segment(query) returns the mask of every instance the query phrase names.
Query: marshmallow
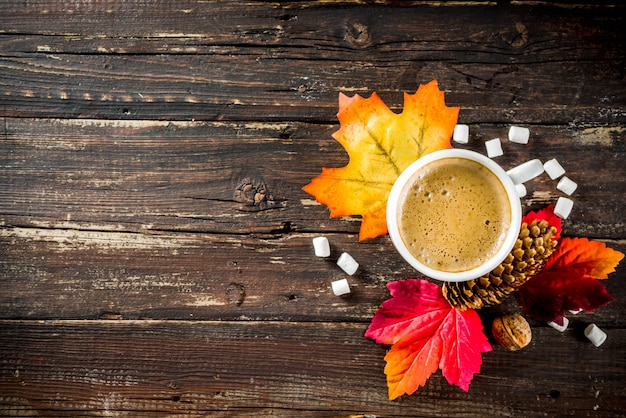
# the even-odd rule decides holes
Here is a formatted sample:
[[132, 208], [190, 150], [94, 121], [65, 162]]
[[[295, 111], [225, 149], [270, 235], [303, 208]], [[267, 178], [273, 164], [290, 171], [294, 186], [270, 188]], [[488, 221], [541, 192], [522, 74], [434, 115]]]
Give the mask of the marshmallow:
[[492, 158], [503, 155], [502, 147], [501, 146], [501, 142], [499, 138], [494, 138], [494, 139], [486, 141], [485, 144], [487, 152], [488, 158]]
[[522, 197], [526, 196], [527, 192], [527, 190], [524, 184], [515, 184], [515, 188], [518, 195], [518, 197], [522, 198]]
[[467, 144], [469, 139], [469, 129], [468, 125], [461, 124], [457, 124], [454, 129], [453, 136], [453, 140], [458, 143], [465, 144]]
[[315, 238], [312, 240], [316, 257], [330, 257], [330, 247], [328, 239], [324, 236], [320, 236]]
[[591, 324], [586, 327], [584, 331], [584, 335], [591, 341], [594, 346], [598, 347], [603, 344], [607, 337], [606, 333], [605, 333], [598, 327], [594, 324]]
[[529, 139], [529, 129], [524, 127], [511, 126], [509, 130], [508, 137], [509, 141], [511, 142], [523, 144], [527, 144]]
[[533, 159], [519, 165], [507, 171], [507, 173], [512, 180], [515, 184], [519, 184], [524, 183], [536, 177], [544, 172], [544, 167], [540, 160], [536, 159]]
[[565, 173], [565, 170], [555, 158], [549, 160], [544, 163], [544, 167], [545, 171], [549, 176], [552, 180], [553, 180], [559, 177]]
[[333, 292], [336, 296], [340, 296], [345, 295], [350, 293], [350, 289], [349, 284], [347, 279], [342, 279], [331, 282], [331, 285]]
[[559, 325], [558, 323], [552, 322], [553, 321], [548, 322], [548, 326], [549, 325], [555, 329], [560, 332], [564, 332], [567, 328], [569, 324], [569, 322], [568, 318], [564, 317], [563, 318], [563, 325]]
[[554, 208], [554, 214], [558, 216], [563, 219], [566, 219], [570, 214], [573, 207], [573, 202], [571, 199], [563, 197], [559, 197]]
[[557, 189], [567, 194], [567, 195], [571, 195], [576, 189], [577, 188], [577, 184], [566, 176], [563, 176], [559, 181], [557, 185]]
[[350, 275], [353, 275], [358, 269], [359, 265], [350, 254], [345, 252], [340, 255], [337, 261], [337, 265], [345, 272]]

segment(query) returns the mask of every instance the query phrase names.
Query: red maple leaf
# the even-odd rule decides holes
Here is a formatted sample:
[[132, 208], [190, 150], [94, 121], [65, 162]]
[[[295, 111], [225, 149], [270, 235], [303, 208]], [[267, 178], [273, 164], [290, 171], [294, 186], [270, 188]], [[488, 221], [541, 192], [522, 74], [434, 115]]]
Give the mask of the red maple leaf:
[[449, 383], [457, 385], [466, 392], [474, 374], [479, 372], [482, 361], [481, 353], [490, 351], [491, 347], [483, 332], [482, 323], [476, 311], [470, 309], [462, 311], [452, 307], [443, 296], [440, 287], [433, 283], [420, 279], [407, 279], [387, 284], [392, 298], [384, 302], [374, 316], [365, 336], [374, 340], [378, 343], [392, 345], [385, 358], [387, 364], [384, 371], [387, 376], [390, 400], [405, 394], [410, 394], [425, 384], [426, 380], [439, 368]]
[[579, 310], [592, 311], [601, 307], [614, 300], [605, 287], [598, 279], [606, 279], [625, 255], [620, 252], [607, 247], [604, 243], [590, 240], [586, 238], [562, 238], [554, 253], [549, 257], [543, 269], [526, 283], [518, 289], [518, 297], [519, 303], [528, 315], [538, 320], [551, 321], [562, 324], [567, 310]]

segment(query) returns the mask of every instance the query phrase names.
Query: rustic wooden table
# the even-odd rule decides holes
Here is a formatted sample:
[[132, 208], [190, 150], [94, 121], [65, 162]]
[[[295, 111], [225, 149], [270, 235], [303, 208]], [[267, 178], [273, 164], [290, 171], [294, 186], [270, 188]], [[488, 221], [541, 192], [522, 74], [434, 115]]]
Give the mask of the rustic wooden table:
[[[548, 2], [417, 2], [95, 1], [1, 1], [0, 6], [0, 352], [0, 416], [435, 416], [448, 417], [623, 416], [626, 405], [626, 266], [623, 262], [605, 285], [616, 301], [597, 311], [574, 316], [564, 334], [532, 320], [533, 342], [515, 354], [494, 345], [467, 393], [447, 383], [438, 371], [413, 395], [389, 401], [383, 368], [386, 349], [363, 336], [375, 311], [388, 296], [386, 283], [416, 275], [395, 253], [387, 236], [358, 243], [358, 217], [329, 219], [329, 211], [301, 189], [324, 168], [346, 165], [348, 156], [331, 135], [340, 127], [336, 118], [339, 92], [367, 97], [375, 90], [394, 111], [402, 110], [403, 95], [436, 78], [449, 106], [460, 106], [459, 122], [471, 125], [470, 148], [484, 152], [484, 140], [505, 136], [510, 124], [529, 126], [532, 140], [526, 147], [507, 143], [499, 163], [508, 168], [531, 158], [558, 158], [578, 185], [573, 212], [564, 223], [564, 235], [594, 238], [626, 252], [625, 192], [626, 122], [626, 23], [624, 5], [552, 4]], [[320, 234], [329, 237], [335, 253], [346, 250], [361, 263], [349, 298], [334, 297], [329, 283], [346, 275], [332, 262], [315, 258], [310, 240]], [[552, 204], [560, 194], [546, 175], [530, 182], [524, 211]], [[597, 323], [609, 336], [597, 349], [581, 333], [588, 323]], [[248, 183], [262, 195], [256, 203], [247, 202], [235, 191]]]

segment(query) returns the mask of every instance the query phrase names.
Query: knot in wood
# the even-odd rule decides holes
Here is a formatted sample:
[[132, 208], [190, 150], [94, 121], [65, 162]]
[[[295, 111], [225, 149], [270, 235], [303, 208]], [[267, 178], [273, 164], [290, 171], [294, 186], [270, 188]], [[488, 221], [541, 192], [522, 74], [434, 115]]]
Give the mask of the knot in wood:
[[368, 26], [359, 22], [355, 22], [347, 26], [344, 39], [350, 44], [359, 47], [364, 47], [370, 44], [370, 35]]
[[229, 304], [234, 304], [238, 306], [242, 305], [245, 299], [246, 295], [245, 288], [241, 283], [230, 283], [226, 289], [226, 296]]
[[240, 182], [236, 188], [235, 193], [235, 200], [242, 204], [242, 210], [262, 210], [267, 208], [268, 202], [272, 200], [272, 198], [265, 183], [261, 181], [246, 178]]
[[528, 42], [529, 35], [526, 26], [520, 22], [516, 22], [513, 29], [501, 33], [501, 37], [503, 41], [512, 47], [516, 48], [520, 48], [526, 45]]

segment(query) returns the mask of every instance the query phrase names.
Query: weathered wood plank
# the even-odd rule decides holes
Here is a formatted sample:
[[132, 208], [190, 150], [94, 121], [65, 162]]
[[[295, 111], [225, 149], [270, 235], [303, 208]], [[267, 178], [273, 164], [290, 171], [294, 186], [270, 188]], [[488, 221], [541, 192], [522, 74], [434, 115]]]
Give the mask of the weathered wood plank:
[[[396, 253], [387, 237], [359, 244], [355, 235], [327, 234], [334, 250], [329, 260], [314, 257], [311, 240], [316, 234], [292, 233], [274, 237], [195, 234], [157, 234], [25, 228], [0, 228], [0, 273], [3, 289], [0, 295], [0, 318], [48, 319], [63, 318], [67, 319], [120, 317], [126, 319], [185, 319], [319, 321], [349, 321], [368, 322], [383, 301], [389, 297], [385, 284], [417, 275]], [[626, 267], [623, 263], [605, 284], [616, 301], [587, 316], [600, 325], [625, 326], [626, 290], [622, 283], [626, 273]], [[348, 277], [334, 263], [341, 251], [348, 251], [360, 264], [360, 271], [349, 279], [352, 292], [349, 298], [338, 298], [331, 292], [330, 281]], [[615, 250], [626, 251], [626, 242], [608, 242]], [[514, 301], [510, 308], [520, 310]]]
[[473, 381], [468, 394], [448, 385], [438, 372], [414, 396], [391, 402], [387, 400], [383, 365], [384, 348], [362, 337], [365, 327], [361, 324], [312, 323], [133, 321], [103, 321], [21, 322], [1, 321], [0, 374], [0, 414], [33, 413], [60, 415], [109, 414], [117, 416], [179, 414], [230, 416], [240, 414], [283, 416], [331, 416], [357, 414], [380, 416], [548, 416], [571, 414], [578, 416], [613, 417], [622, 413], [626, 364], [624, 345], [626, 335], [622, 329], [608, 329], [609, 338], [599, 350], [579, 336], [582, 322], [563, 334], [546, 327], [536, 329], [533, 342], [523, 353], [508, 353], [497, 347], [483, 355], [482, 371]]
[[[533, 53], [572, 56], [577, 55], [582, 59], [604, 59], [615, 54], [622, 55], [617, 45], [611, 45], [609, 41], [624, 42], [619, 30], [625, 8], [622, 4], [594, 2], [583, 9], [563, 3], [536, 2], [530, 7], [521, 1], [511, 5], [498, 5], [494, 2], [466, 2], [446, 7], [446, 2], [418, 2], [414, 6], [407, 2], [392, 2], [388, 5], [351, 5], [346, 2], [302, 2], [182, 1], [175, 2], [146, 1], [64, 3], [49, 0], [24, 3], [20, 1], [4, 1], [0, 7], [0, 32], [3, 36], [3, 50], [10, 52], [42, 52], [143, 54], [150, 53], [213, 53], [219, 49], [203, 49], [212, 46], [233, 46], [233, 53], [245, 54], [247, 47], [268, 47], [285, 46], [302, 48], [310, 54], [335, 54], [343, 59], [346, 55], [367, 54], [375, 50], [400, 54], [403, 49], [408, 55], [415, 51], [455, 55], [448, 41], [465, 47], [467, 59], [480, 52], [498, 53], [504, 64], [506, 53], [516, 51], [516, 59], [530, 59]], [[603, 48], [593, 49], [599, 43], [604, 43]], [[593, 32], [580, 29], [585, 27], [594, 28]]]
[[[624, 41], [619, 29], [624, 17], [619, 13], [624, 7], [590, 10], [585, 14], [562, 11], [555, 17], [551, 8], [510, 8], [493, 6], [472, 8], [437, 8], [351, 7], [292, 10], [287, 14], [266, 5], [252, 9], [248, 3], [244, 14], [237, 2], [203, 3], [201, 7], [215, 7], [220, 10], [190, 10], [179, 20], [168, 15], [166, 24], [155, 23], [150, 13], [174, 14], [168, 7], [180, 5], [166, 2], [158, 11], [137, 10], [132, 3], [126, 2], [121, 20], [88, 12], [72, 13], [69, 20], [62, 14], [56, 18], [46, 12], [46, 26], [39, 28], [38, 21], [26, 27], [24, 21], [38, 15], [36, 11], [25, 11], [23, 7], [3, 14], [0, 21], [3, 29], [0, 44], [6, 54], [14, 53], [126, 55], [171, 54], [254, 56], [258, 58], [358, 61], [386, 64], [413, 59], [471, 64], [480, 62], [506, 65], [574, 61], [606, 63], [624, 56], [620, 46]], [[72, 27], [77, 33], [67, 34], [55, 24]], [[125, 24], [124, 18], [139, 20], [142, 24]], [[207, 14], [211, 15], [212, 25], [206, 25]]]
[[[233, 319], [330, 320], [335, 319], [368, 320], [387, 293], [384, 287], [392, 268], [408, 270], [392, 253], [389, 267], [381, 268], [376, 264], [363, 261], [362, 271], [353, 281], [354, 298], [344, 299], [335, 297], [330, 288], [330, 282], [346, 276], [332, 261], [317, 259], [313, 254], [310, 235], [292, 234], [284, 238], [275, 238], [193, 235], [186, 238], [180, 235], [156, 235], [28, 229], [24, 230], [1, 230], [3, 259], [0, 263], [5, 289], [0, 297], [0, 316], [7, 318], [100, 318], [111, 314], [125, 318]], [[381, 244], [360, 248], [355, 237], [330, 236], [335, 249], [349, 250], [359, 259], [389, 246]]]
[[[263, 2], [247, 5], [213, 2], [147, 11], [142, 3], [90, 3], [85, 9], [34, 2], [33, 10], [8, 4], [0, 28], [5, 28], [0, 45], [5, 51], [0, 59], [0, 95], [5, 99], [0, 114], [11, 116], [29, 116], [207, 120], [223, 119], [332, 121], [338, 92], [369, 94], [377, 90], [394, 109], [402, 106], [399, 91], [414, 91], [417, 85], [437, 78], [452, 104], [463, 106], [470, 122], [493, 122], [562, 123], [577, 122], [624, 123], [626, 93], [621, 77], [625, 41], [621, 33], [624, 16], [611, 8], [594, 8], [583, 14], [566, 10], [555, 17], [549, 8], [469, 7], [419, 8], [367, 7], [315, 8], [286, 12]], [[34, 16], [46, 15], [45, 35], [25, 33], [23, 27], [38, 28]], [[121, 4], [125, 8], [119, 19], [110, 17]], [[67, 26], [78, 33], [64, 33]]]
[[373, 66], [366, 61], [338, 61], [300, 60], [298, 66], [282, 59], [259, 60], [255, 57], [187, 56], [112, 57], [92, 56], [47, 56], [31, 54], [18, 57], [0, 57], [3, 105], [0, 110], [3, 116], [176, 120], [240, 120], [279, 121], [298, 120], [329, 123], [335, 115], [337, 97], [340, 92], [369, 96], [375, 90], [395, 109], [401, 108], [401, 96], [397, 91], [415, 92], [419, 84], [436, 79], [448, 94], [447, 103], [462, 107], [469, 122], [476, 123], [492, 122], [501, 123], [520, 122], [538, 124], [598, 123], [624, 124], [626, 92], [617, 75], [617, 68], [578, 61], [522, 65], [488, 64], [452, 64], [436, 61], [391, 63], [386, 66]]
[[[273, 234], [289, 232], [358, 232], [359, 219], [328, 219], [328, 208], [314, 204], [314, 198], [300, 189], [325, 167], [339, 167], [348, 163], [347, 154], [331, 135], [339, 126], [295, 123], [226, 123], [21, 119], [6, 118], [4, 144], [0, 151], [0, 216], [4, 225], [145, 232], [150, 230], [240, 234], [251, 233]], [[577, 205], [566, 223], [566, 234], [619, 240], [626, 235], [622, 206], [626, 188], [621, 175], [626, 151], [625, 130], [621, 127], [531, 126], [532, 140], [527, 146], [504, 142], [505, 155], [497, 159], [507, 169], [532, 158], [548, 159], [556, 157], [567, 170], [567, 175], [580, 185], [574, 196]], [[560, 193], [546, 174], [527, 184], [530, 196], [524, 200], [526, 210], [554, 204]], [[508, 125], [471, 125], [472, 139], [467, 147], [484, 153], [484, 141], [496, 137], [506, 138]], [[236, 189], [247, 178], [267, 186], [266, 203], [257, 206], [237, 198]]]

